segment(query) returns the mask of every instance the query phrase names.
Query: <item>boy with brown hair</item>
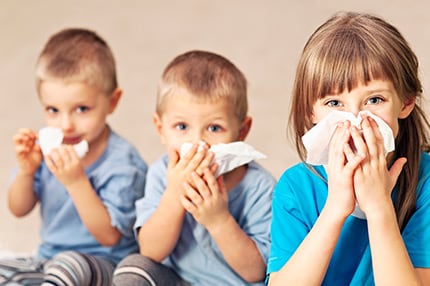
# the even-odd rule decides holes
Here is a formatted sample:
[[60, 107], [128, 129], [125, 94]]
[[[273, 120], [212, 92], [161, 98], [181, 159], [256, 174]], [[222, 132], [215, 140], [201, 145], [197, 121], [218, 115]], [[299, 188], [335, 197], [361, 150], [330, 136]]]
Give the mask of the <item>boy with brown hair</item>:
[[[28, 268], [36, 265], [32, 275], [38, 279], [44, 275], [43, 281], [56, 285], [110, 285], [113, 269], [120, 259], [138, 249], [132, 228], [135, 218], [135, 201], [143, 195], [147, 166], [134, 147], [110, 128], [106, 119], [115, 110], [123, 92], [118, 86], [114, 57], [107, 43], [92, 30], [70, 28], [62, 30], [50, 37], [39, 57], [36, 68], [38, 95], [44, 111], [46, 125], [61, 135], [61, 145], [45, 150], [42, 143], [50, 144], [55, 138], [45, 138], [28, 128], [20, 129], [13, 139], [19, 169], [8, 191], [8, 203], [10, 211], [17, 217], [25, 216], [39, 203], [41, 214], [41, 243], [34, 260], [26, 260]], [[74, 146], [81, 142], [88, 142], [88, 153], [79, 154]], [[17, 276], [9, 275], [7, 279], [14, 281], [18, 280]]]
[[[154, 125], [168, 153], [149, 168], [144, 198], [137, 201], [137, 218], [135, 226], [140, 246], [140, 254], [128, 256], [118, 265], [114, 275], [114, 285], [248, 285], [252, 283], [263, 285], [270, 242], [269, 233], [271, 214], [271, 193], [276, 181], [269, 173], [254, 161], [236, 168], [220, 176], [215, 176], [218, 165], [212, 163], [215, 154], [208, 148], [224, 143], [244, 141], [249, 132], [253, 120], [248, 116], [247, 85], [245, 77], [235, 65], [222, 56], [207, 51], [190, 51], [176, 57], [164, 70], [158, 92]], [[193, 143], [192, 148], [181, 157], [183, 143]]]

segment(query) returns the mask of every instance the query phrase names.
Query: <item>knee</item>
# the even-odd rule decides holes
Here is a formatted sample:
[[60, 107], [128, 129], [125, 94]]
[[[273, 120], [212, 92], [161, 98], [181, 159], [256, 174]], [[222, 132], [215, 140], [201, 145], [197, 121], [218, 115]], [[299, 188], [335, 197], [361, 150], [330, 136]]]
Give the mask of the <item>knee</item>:
[[115, 286], [129, 285], [130, 286], [155, 286], [156, 284], [154, 280], [151, 276], [147, 271], [148, 265], [155, 262], [146, 257], [136, 253], [137, 254], [132, 254], [126, 257], [120, 261], [114, 271], [113, 277], [113, 281], [112, 285]]
[[72, 251], [67, 251], [58, 254], [44, 264], [44, 281], [56, 285], [78, 286], [89, 285], [110, 285], [111, 283], [112, 275], [114, 267], [112, 263], [105, 259]]

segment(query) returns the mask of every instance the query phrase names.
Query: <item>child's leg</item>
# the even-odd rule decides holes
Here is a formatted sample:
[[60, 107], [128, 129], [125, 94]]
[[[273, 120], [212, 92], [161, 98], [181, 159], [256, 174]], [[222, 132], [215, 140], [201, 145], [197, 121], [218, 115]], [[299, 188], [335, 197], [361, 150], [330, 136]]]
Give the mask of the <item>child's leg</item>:
[[44, 276], [42, 267], [43, 261], [32, 257], [12, 257], [2, 258], [0, 260], [0, 285], [40, 285], [43, 280], [43, 276]]
[[43, 285], [71, 286], [73, 285], [78, 286], [107, 285], [111, 285], [114, 266], [111, 262], [103, 258], [80, 253], [73, 251], [66, 251], [55, 256], [44, 264], [44, 270], [45, 276]]
[[181, 279], [173, 270], [144, 256], [137, 254], [132, 254], [123, 259], [117, 266], [114, 272], [113, 283], [112, 285], [117, 286], [127, 285], [128, 286], [156, 286], [160, 285], [173, 286], [185, 286], [190, 284]]

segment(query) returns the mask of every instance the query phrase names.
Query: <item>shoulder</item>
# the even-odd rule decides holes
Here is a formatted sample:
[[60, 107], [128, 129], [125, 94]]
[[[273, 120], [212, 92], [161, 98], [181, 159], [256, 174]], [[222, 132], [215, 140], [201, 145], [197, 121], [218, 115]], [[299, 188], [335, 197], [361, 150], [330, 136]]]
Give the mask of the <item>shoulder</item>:
[[324, 166], [321, 165], [317, 166], [312, 166], [301, 162], [292, 166], [284, 171], [280, 178], [274, 191], [277, 196], [283, 196], [289, 194], [294, 196], [298, 195], [302, 196], [310, 194], [311, 195], [321, 193], [319, 190], [323, 189], [327, 189], [327, 175]]
[[300, 162], [290, 167], [284, 171], [279, 180], [281, 182], [288, 182], [290, 181], [300, 183], [304, 183], [308, 182], [312, 183], [315, 181], [323, 181], [327, 179], [326, 171], [322, 165], [314, 166], [310, 165]]
[[129, 163], [134, 165], [138, 168], [147, 170], [147, 164], [142, 157], [134, 145], [133, 145], [123, 137], [111, 129], [110, 135], [108, 141], [107, 148], [105, 152], [110, 162], [120, 164]]
[[430, 168], [430, 155], [427, 153], [422, 153], [420, 161], [420, 169], [421, 175], [428, 174], [429, 174]]
[[418, 201], [423, 198], [425, 198], [425, 200], [430, 199], [430, 155], [427, 153], [422, 153], [420, 163], [419, 175], [419, 179], [417, 189], [417, 199]]
[[254, 161], [250, 163], [249, 162], [246, 175], [244, 179], [248, 178], [252, 178], [252, 181], [261, 180], [267, 181], [268, 182], [272, 182], [274, 185], [276, 182], [276, 180], [272, 174], [266, 169], [258, 163]]
[[168, 160], [168, 159], [167, 155], [163, 155], [150, 165], [148, 171], [148, 175], [153, 174], [161, 173], [165, 174], [167, 170]]

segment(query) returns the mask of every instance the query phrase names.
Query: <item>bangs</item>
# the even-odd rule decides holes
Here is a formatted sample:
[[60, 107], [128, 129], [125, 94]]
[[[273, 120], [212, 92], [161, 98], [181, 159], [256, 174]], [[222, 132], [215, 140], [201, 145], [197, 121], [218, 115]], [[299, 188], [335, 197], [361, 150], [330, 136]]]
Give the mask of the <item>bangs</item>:
[[330, 39], [326, 41], [323, 41], [322, 45], [314, 49], [315, 54], [309, 58], [311, 62], [318, 62], [318, 65], [309, 65], [313, 67], [308, 70], [309, 74], [309, 82], [311, 85], [308, 90], [314, 90], [312, 102], [331, 94], [338, 94], [346, 91], [350, 91], [361, 84], [365, 85], [372, 80], [389, 80], [396, 84], [393, 72], [395, 69], [393, 64], [388, 57], [385, 49], [372, 44], [372, 40], [360, 37], [349, 30], [341, 30]]

